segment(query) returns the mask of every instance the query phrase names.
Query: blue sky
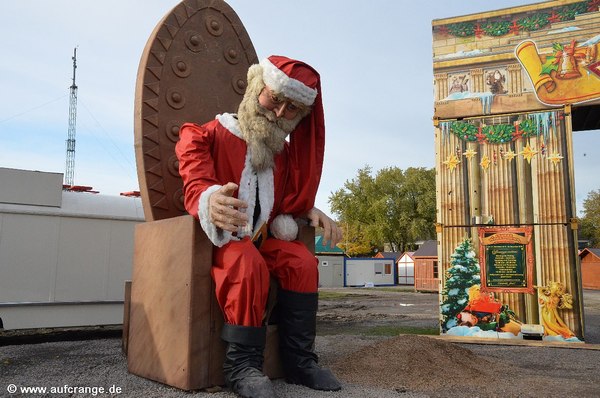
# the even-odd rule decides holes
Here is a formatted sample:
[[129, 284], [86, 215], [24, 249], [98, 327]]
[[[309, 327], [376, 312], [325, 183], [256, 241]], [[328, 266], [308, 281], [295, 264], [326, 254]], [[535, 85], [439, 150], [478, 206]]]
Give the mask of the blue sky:
[[[242, 21], [251, 38], [259, 58], [274, 54], [285, 55], [306, 61], [321, 72], [327, 130], [326, 161], [316, 205], [329, 213], [328, 197], [367, 164], [375, 171], [385, 167], [433, 167], [435, 160], [433, 138], [433, 85], [431, 35], [431, 20], [535, 3], [515, 0], [497, 1], [429, 0], [425, 3], [400, 0], [355, 1], [351, 0], [305, 0], [301, 2], [274, 0], [229, 0], [230, 4]], [[77, 46], [78, 65], [77, 74], [78, 96], [75, 184], [92, 186], [104, 194], [117, 195], [121, 192], [138, 189], [133, 142], [133, 106], [135, 81], [141, 53], [151, 32], [162, 17], [178, 4], [179, 0], [41, 0], [15, 1], [1, 0], [0, 8], [0, 47], [3, 51], [0, 66], [0, 166], [63, 173], [65, 169], [65, 143], [68, 127], [69, 88], [71, 84], [73, 47]], [[600, 189], [599, 179], [594, 175], [599, 165], [600, 133], [596, 131], [576, 133], [574, 139], [575, 178], [578, 209], [589, 191]]]

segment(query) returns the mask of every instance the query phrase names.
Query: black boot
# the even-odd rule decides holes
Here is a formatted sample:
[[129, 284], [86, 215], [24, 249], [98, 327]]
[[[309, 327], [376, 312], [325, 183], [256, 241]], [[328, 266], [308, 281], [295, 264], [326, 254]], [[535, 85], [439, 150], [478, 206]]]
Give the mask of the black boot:
[[266, 327], [250, 327], [224, 324], [221, 337], [228, 345], [225, 355], [225, 359], [223, 367], [225, 379], [227, 386], [240, 396], [246, 398], [276, 398], [270, 379], [262, 373], [263, 357], [266, 335]]
[[279, 319], [278, 328], [280, 340], [280, 354], [287, 383], [300, 384], [316, 390], [336, 391], [341, 389], [341, 385], [329, 369], [322, 368], [317, 364], [318, 360], [317, 355], [313, 352], [316, 332], [316, 315], [318, 304], [318, 293], [300, 293], [279, 289], [277, 306]]

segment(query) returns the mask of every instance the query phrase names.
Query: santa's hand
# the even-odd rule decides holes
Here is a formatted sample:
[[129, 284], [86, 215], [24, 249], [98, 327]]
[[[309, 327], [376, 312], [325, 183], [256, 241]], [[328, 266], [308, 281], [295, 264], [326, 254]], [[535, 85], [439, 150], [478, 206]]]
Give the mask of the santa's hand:
[[329, 242], [329, 247], [334, 248], [342, 239], [342, 231], [337, 225], [335, 221], [323, 213], [322, 211], [315, 207], [313, 207], [306, 215], [311, 222], [311, 226], [316, 227], [320, 226], [324, 229], [323, 241], [324, 243]]
[[248, 216], [239, 209], [247, 209], [247, 203], [243, 201], [233, 197], [234, 192], [239, 188], [235, 183], [230, 182], [220, 188], [211, 194], [209, 200], [209, 213], [210, 221], [217, 227], [230, 232], [238, 232], [239, 228], [245, 226], [248, 221]]

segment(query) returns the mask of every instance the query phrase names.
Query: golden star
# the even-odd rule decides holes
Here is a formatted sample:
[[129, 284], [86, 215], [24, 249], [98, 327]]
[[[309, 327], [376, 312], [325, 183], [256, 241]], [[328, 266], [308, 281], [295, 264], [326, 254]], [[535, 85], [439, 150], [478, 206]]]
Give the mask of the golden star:
[[505, 154], [503, 155], [504, 159], [508, 160], [509, 161], [513, 160], [517, 155], [514, 151], [510, 150], [507, 151], [503, 153]]
[[461, 163], [457, 156], [454, 154], [452, 154], [448, 156], [447, 160], [443, 162], [450, 170], [450, 171], [454, 171], [454, 170], [457, 166], [457, 165]]
[[525, 159], [530, 163], [532, 158], [539, 152], [534, 149], [533, 147], [532, 149], [528, 143], [527, 145], [520, 153], [523, 157]]
[[552, 162], [554, 166], [556, 166], [560, 163], [563, 158], [559, 153], [553, 153], [547, 157], [549, 161], [551, 161]]
[[486, 172], [489, 167], [491, 162], [488, 156], [486, 155], [484, 155], [480, 163], [480, 165]]
[[471, 148], [470, 148], [464, 152], [463, 155], [469, 160], [471, 160], [477, 153], [476, 151]]

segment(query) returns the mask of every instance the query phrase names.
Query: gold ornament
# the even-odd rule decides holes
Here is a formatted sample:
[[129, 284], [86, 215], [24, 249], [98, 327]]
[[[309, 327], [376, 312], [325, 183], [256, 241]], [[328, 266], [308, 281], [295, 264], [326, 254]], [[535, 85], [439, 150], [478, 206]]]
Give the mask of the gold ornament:
[[477, 153], [476, 151], [471, 148], [470, 148], [464, 152], [463, 155], [469, 160], [471, 160]]
[[572, 295], [566, 292], [566, 287], [562, 283], [554, 281], [548, 281], [547, 285], [543, 286], [535, 286], [538, 292], [538, 301], [541, 308], [541, 322], [544, 327], [545, 336], [561, 336], [566, 339], [576, 336], [570, 329], [558, 313], [558, 309], [569, 310], [573, 309], [573, 300]]
[[457, 156], [454, 154], [452, 154], [448, 156], [448, 158], [442, 163], [444, 164], [449, 168], [452, 173], [457, 166], [457, 165], [461, 163]]
[[552, 162], [554, 166], [556, 166], [560, 163], [563, 158], [559, 153], [554, 153], [547, 156], [548, 160]]
[[510, 150], [509, 150], [505, 152], [503, 156], [504, 158], [505, 159], [509, 161], [513, 160], [517, 155], [514, 151]]
[[539, 152], [537, 151], [528, 144], [527, 145], [520, 153], [523, 157], [525, 159], [530, 163], [532, 158]]
[[488, 156], [486, 155], [484, 155], [480, 163], [480, 165], [486, 172], [489, 167], [491, 162]]

